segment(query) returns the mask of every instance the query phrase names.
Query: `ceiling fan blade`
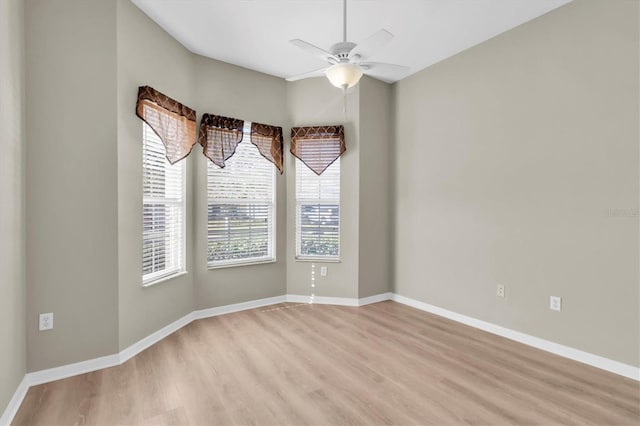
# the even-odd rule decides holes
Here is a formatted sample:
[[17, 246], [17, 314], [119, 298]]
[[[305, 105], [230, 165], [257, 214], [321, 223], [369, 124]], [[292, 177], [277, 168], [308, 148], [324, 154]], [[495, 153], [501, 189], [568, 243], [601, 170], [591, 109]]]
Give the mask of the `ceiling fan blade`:
[[303, 50], [313, 55], [321, 58], [326, 61], [331, 63], [335, 63], [339, 62], [338, 58], [329, 52], [325, 50], [307, 42], [299, 39], [290, 40], [290, 43]]
[[287, 81], [296, 81], [308, 78], [324, 76], [325, 73], [328, 68], [329, 67], [325, 68], [324, 68], [312, 71], [298, 75], [286, 78]]
[[363, 70], [364, 74], [386, 81], [394, 81], [405, 75], [409, 71], [409, 67], [400, 65], [377, 62], [362, 62], [358, 64]]
[[383, 29], [382, 29], [356, 45], [349, 54], [349, 60], [353, 59], [354, 62], [368, 58], [371, 55], [378, 49], [393, 39], [393, 34]]

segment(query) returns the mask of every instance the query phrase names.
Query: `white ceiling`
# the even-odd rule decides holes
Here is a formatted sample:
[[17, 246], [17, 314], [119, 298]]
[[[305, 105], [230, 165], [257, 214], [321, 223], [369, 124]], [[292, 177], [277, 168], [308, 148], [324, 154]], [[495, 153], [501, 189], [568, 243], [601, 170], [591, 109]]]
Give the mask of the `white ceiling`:
[[[335, 43], [342, 40], [342, 0], [131, 0], [144, 12], [189, 50], [198, 54], [283, 78], [299, 74], [327, 66], [323, 60], [308, 54], [289, 43], [291, 39], [299, 38], [327, 50]], [[394, 82], [567, 3], [572, 0], [347, 0], [347, 40], [357, 43], [383, 27], [396, 37], [368, 59], [373, 61], [393, 63], [408, 66], [410, 71], [389, 76], [385, 81]]]

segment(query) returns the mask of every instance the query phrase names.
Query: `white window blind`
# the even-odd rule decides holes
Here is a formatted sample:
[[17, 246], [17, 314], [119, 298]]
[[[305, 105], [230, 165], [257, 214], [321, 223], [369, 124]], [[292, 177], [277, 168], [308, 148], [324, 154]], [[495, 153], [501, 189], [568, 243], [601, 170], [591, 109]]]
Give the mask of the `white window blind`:
[[260, 154], [256, 146], [250, 142], [250, 123], [245, 122], [245, 133], [242, 141], [238, 144], [235, 154], [227, 160], [224, 169], [208, 161], [208, 246], [207, 260], [210, 267], [228, 266], [240, 264], [271, 261], [275, 259], [274, 252], [275, 228], [274, 223], [275, 167]]
[[143, 254], [142, 258], [143, 274], [143, 284], [147, 284], [174, 274], [183, 272], [185, 267], [185, 161], [180, 161], [173, 165], [168, 162], [166, 158], [164, 145], [157, 135], [147, 124], [143, 122]]
[[340, 160], [339, 158], [319, 176], [317, 175], [298, 159], [296, 161], [296, 257], [300, 259], [315, 259], [338, 260], [340, 251]]

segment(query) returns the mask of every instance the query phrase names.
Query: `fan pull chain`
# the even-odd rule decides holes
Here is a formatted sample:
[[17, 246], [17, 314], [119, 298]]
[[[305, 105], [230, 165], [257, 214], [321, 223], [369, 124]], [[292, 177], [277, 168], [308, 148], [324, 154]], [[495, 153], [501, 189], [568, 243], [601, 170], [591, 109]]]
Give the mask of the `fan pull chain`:
[[343, 120], [346, 125], [347, 116], [346, 113], [347, 93], [347, 87], [343, 88]]

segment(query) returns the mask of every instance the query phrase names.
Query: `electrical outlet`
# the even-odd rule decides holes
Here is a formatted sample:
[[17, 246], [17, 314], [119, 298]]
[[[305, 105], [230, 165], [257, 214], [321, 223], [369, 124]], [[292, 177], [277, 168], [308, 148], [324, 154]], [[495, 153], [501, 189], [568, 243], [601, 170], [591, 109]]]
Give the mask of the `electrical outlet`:
[[557, 296], [550, 296], [550, 309], [556, 311], [561, 311], [562, 309], [562, 298]]
[[328, 268], [326, 266], [322, 266], [320, 269], [320, 275], [323, 276], [327, 276], [327, 272]]
[[39, 314], [39, 331], [42, 331], [49, 330], [53, 329], [53, 313], [47, 313], [43, 314]]
[[503, 285], [497, 285], [496, 291], [496, 295], [503, 298], [505, 297], [505, 286]]

